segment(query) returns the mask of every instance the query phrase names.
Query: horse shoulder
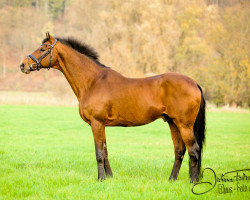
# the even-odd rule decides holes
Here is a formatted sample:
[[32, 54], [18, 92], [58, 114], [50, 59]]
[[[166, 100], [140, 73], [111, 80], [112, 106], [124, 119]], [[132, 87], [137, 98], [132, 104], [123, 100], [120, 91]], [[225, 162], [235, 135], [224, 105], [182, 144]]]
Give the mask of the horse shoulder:
[[119, 91], [122, 85], [122, 80], [125, 77], [119, 76], [119, 74], [112, 70], [111, 72], [107, 71], [103, 73], [96, 79], [94, 83], [84, 95], [80, 98], [79, 103], [79, 111], [80, 115], [84, 121], [88, 122], [89, 121], [90, 122], [93, 117], [102, 119], [106, 117], [103, 115], [110, 115], [112, 107], [112, 100], [115, 95], [115, 94], [119, 93]]

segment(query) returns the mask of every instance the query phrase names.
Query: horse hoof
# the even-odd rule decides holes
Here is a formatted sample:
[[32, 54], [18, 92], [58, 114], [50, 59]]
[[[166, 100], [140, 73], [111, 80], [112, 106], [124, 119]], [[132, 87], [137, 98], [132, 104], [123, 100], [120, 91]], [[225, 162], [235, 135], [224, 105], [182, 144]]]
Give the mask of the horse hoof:
[[98, 181], [101, 182], [105, 180], [105, 176], [104, 175], [99, 177], [98, 176]]
[[190, 183], [196, 183], [200, 180], [197, 178], [193, 178], [195, 179], [190, 179]]
[[169, 179], [169, 181], [176, 181], [178, 179], [175, 177], [170, 176]]
[[106, 174], [106, 177], [111, 178], [113, 178], [113, 175], [111, 174]]

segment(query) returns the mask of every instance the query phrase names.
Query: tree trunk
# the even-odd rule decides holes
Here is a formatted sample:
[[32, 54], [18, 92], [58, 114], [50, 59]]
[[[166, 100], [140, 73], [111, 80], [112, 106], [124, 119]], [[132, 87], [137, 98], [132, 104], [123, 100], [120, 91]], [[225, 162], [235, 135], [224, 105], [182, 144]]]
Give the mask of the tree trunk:
[[48, 0], [45, 0], [44, 3], [44, 11], [46, 17], [48, 13]]
[[5, 57], [5, 53], [2, 49], [2, 64], [3, 68], [2, 75], [4, 79], [6, 76], [6, 68]]

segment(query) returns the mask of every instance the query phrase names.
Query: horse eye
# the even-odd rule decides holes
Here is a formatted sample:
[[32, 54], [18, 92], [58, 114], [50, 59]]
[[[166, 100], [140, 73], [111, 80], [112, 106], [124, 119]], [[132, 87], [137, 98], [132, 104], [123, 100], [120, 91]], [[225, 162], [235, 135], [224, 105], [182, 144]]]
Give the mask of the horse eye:
[[46, 50], [44, 49], [40, 49], [41, 52], [44, 52]]

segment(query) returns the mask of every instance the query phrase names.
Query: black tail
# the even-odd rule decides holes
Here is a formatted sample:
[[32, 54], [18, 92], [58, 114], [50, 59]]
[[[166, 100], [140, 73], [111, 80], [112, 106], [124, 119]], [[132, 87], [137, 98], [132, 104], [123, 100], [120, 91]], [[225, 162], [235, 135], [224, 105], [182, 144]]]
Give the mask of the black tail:
[[200, 108], [197, 117], [195, 121], [194, 127], [193, 129], [195, 137], [200, 149], [199, 158], [199, 174], [200, 172], [201, 162], [202, 154], [202, 150], [205, 143], [205, 131], [206, 129], [205, 124], [206, 126], [205, 113], [206, 103], [203, 94], [203, 92], [200, 86], [197, 83], [197, 85], [201, 92], [201, 99]]

